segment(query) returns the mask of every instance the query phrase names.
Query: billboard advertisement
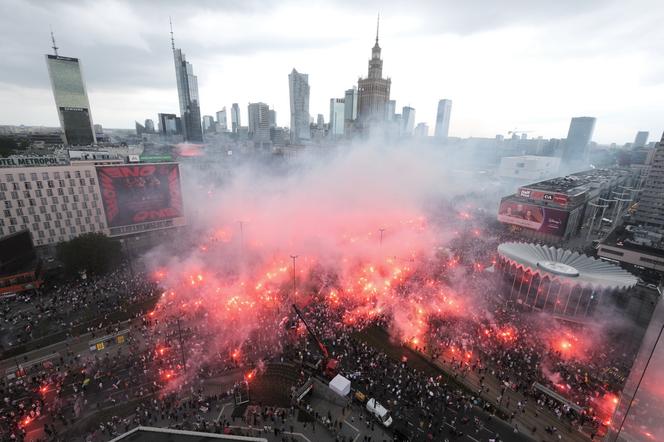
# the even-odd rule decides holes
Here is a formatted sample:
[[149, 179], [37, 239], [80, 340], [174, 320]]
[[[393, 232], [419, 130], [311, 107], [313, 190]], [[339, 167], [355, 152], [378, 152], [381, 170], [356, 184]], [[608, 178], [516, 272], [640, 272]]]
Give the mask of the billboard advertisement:
[[108, 227], [114, 232], [114, 228], [148, 223], [155, 226], [168, 224], [158, 222], [184, 217], [178, 164], [172, 163], [162, 163], [160, 164], [144, 164], [108, 166], [97, 166], [98, 179]]
[[567, 224], [569, 213], [563, 210], [559, 210], [510, 200], [503, 200], [499, 206], [498, 221], [506, 223], [516, 225], [543, 233], [559, 236], [564, 236]]
[[569, 200], [568, 196], [565, 194], [554, 192], [547, 192], [525, 188], [520, 188], [518, 194], [521, 197], [526, 198], [537, 201], [543, 201], [554, 202], [560, 205], [564, 205], [568, 204]]

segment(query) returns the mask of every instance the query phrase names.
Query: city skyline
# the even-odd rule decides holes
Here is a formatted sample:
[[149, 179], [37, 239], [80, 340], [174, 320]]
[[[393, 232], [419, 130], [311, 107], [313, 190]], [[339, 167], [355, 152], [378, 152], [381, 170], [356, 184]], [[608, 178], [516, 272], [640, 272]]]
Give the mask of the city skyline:
[[[576, 11], [566, 3], [532, 11], [522, 7], [513, 17], [501, 12], [473, 17], [463, 6], [416, 5], [406, 14], [395, 4], [367, 5], [350, 14], [351, 5], [341, 2], [322, 8], [318, 4], [296, 8], [290, 2], [261, 8], [249, 3], [241, 7], [214, 8], [206, 2], [196, 12], [172, 2], [160, 10], [118, 1], [85, 4], [16, 2], [10, 0], [1, 7], [6, 10], [2, 33], [13, 43], [0, 49], [0, 99], [6, 104], [0, 112], [0, 124], [58, 125], [46, 72], [38, 54], [48, 52], [50, 22], [64, 54], [79, 58], [85, 66], [87, 88], [96, 121], [107, 127], [132, 127], [134, 122], [178, 109], [168, 37], [168, 15], [172, 13], [178, 32], [178, 45], [186, 51], [198, 74], [203, 114], [211, 115], [232, 103], [265, 102], [278, 111], [278, 126], [288, 126], [288, 90], [282, 79], [294, 66], [309, 74], [311, 88], [310, 115], [328, 114], [330, 98], [339, 97], [366, 73], [367, 48], [374, 38], [375, 13], [381, 9], [381, 42], [384, 70], [393, 81], [390, 99], [396, 99], [398, 108], [409, 105], [417, 110], [417, 120], [435, 128], [436, 104], [442, 96], [454, 100], [455, 108], [450, 127], [450, 136], [490, 137], [517, 128], [545, 138], [564, 138], [571, 117], [585, 115], [597, 117], [594, 142], [632, 142], [637, 131], [663, 132], [658, 116], [664, 114], [664, 85], [659, 78], [662, 66], [655, 55], [662, 39], [654, 38], [661, 13], [657, 7], [646, 17], [637, 16], [625, 7], [608, 2], [595, 2]], [[591, 17], [608, 25], [582, 31], [581, 24]], [[346, 17], [346, 27], [357, 31], [349, 34], [334, 26], [340, 17]], [[214, 29], [227, 29], [222, 39], [210, 38]], [[256, 22], [257, 33], [245, 32], [247, 22]], [[108, 19], [102, 27], [92, 18], [102, 15]], [[500, 64], [503, 68], [486, 70], [486, 65]], [[301, 27], [288, 26], [288, 20], [299, 21]], [[545, 43], [555, 34], [556, 45]], [[260, 66], [270, 65], [268, 75]]]

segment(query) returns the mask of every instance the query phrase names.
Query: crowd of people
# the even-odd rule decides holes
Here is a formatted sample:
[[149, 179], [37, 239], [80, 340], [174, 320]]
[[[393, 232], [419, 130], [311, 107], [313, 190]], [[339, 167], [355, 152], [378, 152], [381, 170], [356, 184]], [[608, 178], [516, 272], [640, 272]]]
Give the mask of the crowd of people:
[[158, 286], [142, 273], [135, 274], [131, 268], [126, 264], [103, 276], [93, 276], [54, 283], [48, 283], [41, 288], [11, 297], [5, 297], [0, 305], [0, 350], [6, 350], [46, 336], [66, 330], [75, 330], [80, 327], [85, 327], [80, 331], [94, 333], [97, 329], [105, 327], [109, 315], [126, 312], [135, 305], [155, 297]]

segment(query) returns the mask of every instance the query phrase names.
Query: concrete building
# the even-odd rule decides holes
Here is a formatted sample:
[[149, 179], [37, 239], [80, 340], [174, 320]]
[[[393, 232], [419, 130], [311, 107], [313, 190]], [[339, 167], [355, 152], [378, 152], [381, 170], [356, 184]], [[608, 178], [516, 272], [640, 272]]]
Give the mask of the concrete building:
[[531, 182], [537, 180], [541, 180], [556, 176], [560, 165], [560, 158], [553, 157], [525, 155], [526, 156], [502, 157], [497, 174], [499, 178], [518, 180], [525, 180]]
[[271, 129], [277, 127], [277, 115], [275, 110], [274, 109], [270, 109], [269, 112], [269, 126]]
[[213, 116], [209, 115], [205, 115], [204, 117], [203, 115], [203, 132], [206, 133], [210, 132], [214, 132], [215, 126], [215, 121]]
[[[30, 230], [36, 246], [54, 245], [59, 242], [71, 239], [83, 233], [98, 232], [108, 233], [95, 167], [95, 163], [110, 164], [122, 163], [121, 159], [115, 159], [67, 163], [67, 159], [56, 159], [51, 166], [41, 167], [10, 167], [0, 168], [0, 207], [3, 211], [3, 215], [0, 219], [0, 236], [8, 235], [24, 229]], [[65, 164], [57, 164], [64, 160]]]
[[415, 121], [415, 109], [411, 107], [406, 106], [402, 108], [401, 116], [402, 116], [401, 134], [407, 136], [412, 135], [414, 127]]
[[309, 104], [310, 88], [308, 82], [308, 75], [300, 73], [294, 68], [289, 76], [290, 114], [290, 129], [291, 143], [297, 144], [310, 139], [309, 116]]
[[216, 112], [217, 121], [216, 121], [218, 128], [219, 132], [225, 132], [228, 130], [227, 119], [227, 113], [225, 105], [220, 111]]
[[240, 109], [238, 103], [233, 103], [231, 109], [231, 129], [232, 133], [236, 134], [238, 133], [241, 126], [241, 120]]
[[636, 135], [635, 140], [632, 146], [632, 148], [638, 148], [645, 147], [648, 142], [649, 132], [647, 131], [638, 131]]
[[600, 243], [597, 250], [598, 256], [625, 264], [641, 267], [659, 272], [664, 272], [664, 235], [633, 225], [626, 225], [616, 229], [606, 238]]
[[447, 99], [441, 99], [438, 104], [436, 121], [435, 132], [435, 137], [439, 139], [446, 140], [449, 134], [449, 129], [450, 119], [451, 113], [452, 101]]
[[422, 138], [424, 137], [428, 137], [429, 128], [427, 124], [425, 123], [418, 123], [413, 132], [414, 136]]
[[652, 161], [643, 186], [639, 200], [638, 208], [635, 215], [635, 222], [658, 232], [664, 232], [664, 134], [662, 139], [656, 148], [653, 156]]
[[597, 118], [591, 117], [576, 117], [571, 120], [562, 156], [562, 163], [569, 166], [585, 168], [583, 167], [587, 166], [589, 155], [589, 148]]
[[95, 135], [90, 107], [85, 84], [80, 64], [78, 58], [64, 57], [57, 55], [57, 48], [53, 41], [54, 55], [46, 55], [46, 61], [61, 128], [64, 134], [64, 143], [70, 145], [91, 145], [97, 142]]
[[344, 131], [346, 137], [351, 135], [354, 122], [357, 118], [358, 92], [357, 87], [354, 87], [345, 91], [344, 104], [345, 102], [344, 117]]
[[187, 61], [185, 56], [180, 49], [176, 49], [174, 42], [172, 28], [171, 29], [171, 38], [174, 60], [179, 101], [180, 115], [182, 122], [183, 133], [185, 141], [194, 142], [203, 142], [203, 131], [201, 125], [200, 105], [197, 78], [193, 71], [193, 66]]
[[664, 440], [664, 427], [662, 423], [662, 409], [664, 409], [664, 396], [662, 392], [662, 368], [664, 364], [664, 302], [660, 297], [642, 341], [641, 345], [619, 398], [614, 414], [610, 420], [608, 435], [602, 440], [606, 442], [647, 442]]
[[498, 220], [515, 232], [519, 232], [523, 238], [540, 242], [559, 245], [571, 240], [591, 238], [597, 234], [605, 234], [612, 230], [621, 220], [624, 213], [630, 206], [627, 192], [624, 198], [614, 198], [614, 194], [622, 192], [633, 183], [633, 175], [628, 169], [595, 169], [537, 182], [519, 187], [516, 194], [502, 198], [498, 212]]
[[260, 147], [266, 147], [266, 145], [270, 143], [270, 132], [269, 109], [267, 104], [260, 102], [258, 103], [250, 103], [248, 106], [248, 136], [253, 141], [255, 146]]
[[146, 132], [151, 133], [155, 133], [155, 129], [154, 122], [152, 119], [146, 119], [144, 123], [144, 125]]
[[393, 121], [396, 113], [396, 100], [390, 100], [388, 101], [387, 116], [387, 121]]
[[378, 26], [377, 27], [375, 44], [372, 50], [372, 56], [369, 62], [368, 77], [358, 80], [358, 113], [357, 118], [359, 125], [359, 130], [366, 133], [370, 130], [371, 126], [379, 126], [386, 122], [388, 113], [388, 104], [390, 97], [391, 80], [382, 78], [383, 62], [381, 58], [381, 49], [379, 45], [379, 41]]
[[329, 133], [331, 137], [336, 138], [340, 137], [344, 135], [345, 107], [345, 102], [343, 98], [332, 98], [330, 100]]

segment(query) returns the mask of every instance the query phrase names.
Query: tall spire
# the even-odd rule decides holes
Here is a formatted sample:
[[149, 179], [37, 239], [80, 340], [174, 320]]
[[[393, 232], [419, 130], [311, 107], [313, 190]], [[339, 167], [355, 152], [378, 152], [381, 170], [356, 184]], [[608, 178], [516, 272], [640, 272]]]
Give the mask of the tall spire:
[[52, 29], [52, 27], [50, 31], [52, 43], [52, 48], [54, 51], [54, 53], [57, 57], [58, 55], [58, 48], [55, 41], [54, 34]]
[[379, 37], [379, 27], [380, 15], [378, 12], [377, 23], [376, 40], [376, 45], [378, 45]]
[[175, 51], [174, 36], [173, 31], [172, 20], [170, 16], [169, 17], [170, 31], [172, 47], [172, 50]]

